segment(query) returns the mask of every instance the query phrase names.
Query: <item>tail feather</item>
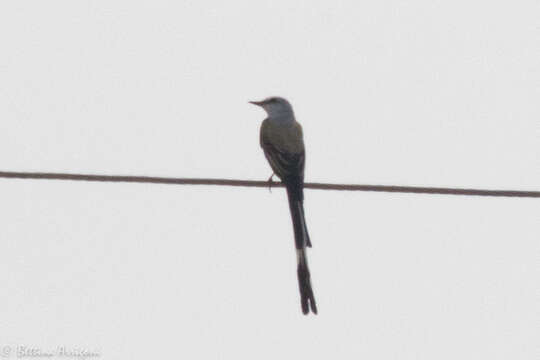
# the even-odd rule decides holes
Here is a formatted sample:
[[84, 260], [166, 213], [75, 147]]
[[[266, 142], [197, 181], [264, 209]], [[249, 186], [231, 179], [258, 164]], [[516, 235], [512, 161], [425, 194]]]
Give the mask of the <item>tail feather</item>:
[[299, 252], [298, 257], [298, 268], [297, 270], [299, 286], [301, 298], [301, 305], [303, 314], [308, 314], [310, 309], [314, 314], [318, 313], [316, 303], [311, 284], [310, 278], [310, 274], [305, 255], [305, 250], [296, 250]]
[[301, 183], [288, 183], [287, 189], [289, 204], [293, 225], [294, 234], [297, 253], [298, 266], [297, 270], [302, 310], [303, 314], [308, 314], [310, 310], [317, 315], [317, 309], [315, 299], [312, 288], [310, 278], [310, 274], [307, 260], [306, 247], [311, 247], [304, 216], [303, 203], [303, 197]]
[[305, 234], [306, 239], [306, 246], [311, 248], [312, 246], [312, 245], [305, 220], [305, 216], [303, 204], [303, 202], [302, 200], [300, 208], [301, 212], [301, 216]]

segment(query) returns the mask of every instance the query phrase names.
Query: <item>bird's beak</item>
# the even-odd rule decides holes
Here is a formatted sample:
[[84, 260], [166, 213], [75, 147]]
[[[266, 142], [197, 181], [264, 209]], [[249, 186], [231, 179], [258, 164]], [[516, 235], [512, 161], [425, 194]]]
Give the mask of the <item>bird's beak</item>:
[[265, 101], [249, 101], [249, 103], [250, 103], [257, 106], [263, 106], [264, 102]]

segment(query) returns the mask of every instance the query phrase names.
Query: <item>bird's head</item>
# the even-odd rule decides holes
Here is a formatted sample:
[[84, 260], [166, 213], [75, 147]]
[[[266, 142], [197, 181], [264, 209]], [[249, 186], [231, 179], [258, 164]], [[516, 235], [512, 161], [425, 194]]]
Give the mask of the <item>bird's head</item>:
[[260, 101], [250, 101], [250, 103], [261, 107], [265, 110], [269, 117], [277, 117], [284, 116], [293, 115], [292, 107], [289, 102], [285, 99], [280, 97], [270, 97]]

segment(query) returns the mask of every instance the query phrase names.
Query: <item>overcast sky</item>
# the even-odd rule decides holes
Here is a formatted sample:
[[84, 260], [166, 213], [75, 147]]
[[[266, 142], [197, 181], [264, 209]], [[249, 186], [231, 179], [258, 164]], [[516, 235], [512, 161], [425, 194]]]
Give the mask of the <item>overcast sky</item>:
[[[263, 110], [246, 103], [275, 94], [289, 98], [304, 129], [307, 157], [305, 181], [540, 190], [540, 3], [536, 1], [121, 1], [7, 1], [0, 2], [0, 170], [223, 178], [266, 180], [271, 173], [257, 141]], [[0, 235], [0, 350], [15, 359], [17, 346], [35, 347], [47, 352], [60, 346], [98, 351], [103, 359], [269, 359], [284, 358], [329, 359], [537, 359], [540, 353], [540, 200], [534, 199], [492, 198], [306, 190], [305, 208], [313, 245], [309, 252], [312, 280], [320, 315], [303, 317], [300, 310], [292, 227], [283, 190], [138, 184], [43, 181], [0, 179]]]

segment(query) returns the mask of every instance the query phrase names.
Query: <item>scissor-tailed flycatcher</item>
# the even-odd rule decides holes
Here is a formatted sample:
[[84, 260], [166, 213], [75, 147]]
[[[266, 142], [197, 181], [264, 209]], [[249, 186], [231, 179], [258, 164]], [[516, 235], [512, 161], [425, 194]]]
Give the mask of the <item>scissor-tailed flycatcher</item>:
[[311, 284], [306, 252], [306, 247], [311, 247], [310, 241], [305, 220], [303, 204], [303, 196], [305, 152], [301, 125], [296, 120], [291, 105], [286, 99], [278, 97], [271, 97], [261, 101], [255, 101], [249, 102], [263, 108], [269, 116], [263, 122], [260, 129], [260, 144], [269, 163], [274, 172], [283, 182], [287, 191], [294, 232], [298, 265], [297, 269], [302, 308], [303, 314], [308, 314], [310, 309], [313, 313], [317, 314], [317, 308]]

